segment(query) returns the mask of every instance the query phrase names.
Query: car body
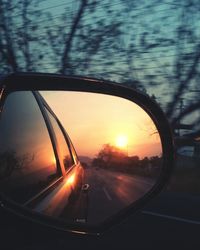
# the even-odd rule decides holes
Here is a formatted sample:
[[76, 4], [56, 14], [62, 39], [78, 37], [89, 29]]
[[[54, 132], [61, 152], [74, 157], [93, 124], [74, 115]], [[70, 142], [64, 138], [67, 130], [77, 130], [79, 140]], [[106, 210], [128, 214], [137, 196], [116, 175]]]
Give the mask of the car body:
[[81, 197], [84, 173], [83, 167], [82, 167], [72, 143], [61, 123], [39, 92], [35, 91], [19, 91], [8, 95], [3, 106], [1, 114], [1, 125], [0, 160], [2, 166], [0, 176], [0, 181], [1, 191], [8, 197], [26, 208], [31, 208], [33, 212], [41, 213], [43, 215], [75, 221], [85, 219], [82, 211], [83, 201]]

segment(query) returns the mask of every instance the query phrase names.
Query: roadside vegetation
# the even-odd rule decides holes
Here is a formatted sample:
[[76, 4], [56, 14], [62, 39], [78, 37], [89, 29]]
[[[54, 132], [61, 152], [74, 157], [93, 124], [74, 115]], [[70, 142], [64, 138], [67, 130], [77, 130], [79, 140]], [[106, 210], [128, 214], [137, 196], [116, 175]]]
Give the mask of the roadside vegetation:
[[147, 157], [145, 157], [141, 159], [137, 155], [133, 156], [128, 156], [126, 152], [123, 151], [116, 147], [109, 144], [105, 144], [94, 159], [93, 159], [92, 163], [92, 167], [95, 167], [104, 169], [110, 171], [114, 171], [121, 172], [126, 174], [143, 176], [148, 177], [154, 178], [159, 176], [162, 165], [162, 158], [157, 156]]

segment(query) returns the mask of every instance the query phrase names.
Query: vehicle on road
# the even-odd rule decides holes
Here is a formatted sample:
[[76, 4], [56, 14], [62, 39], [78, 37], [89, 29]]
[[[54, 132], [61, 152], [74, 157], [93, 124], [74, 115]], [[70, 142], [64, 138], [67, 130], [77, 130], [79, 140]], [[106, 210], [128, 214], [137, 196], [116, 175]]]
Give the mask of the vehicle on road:
[[78, 158], [72, 143], [68, 135], [59, 120], [39, 92], [35, 91], [28, 91], [24, 92], [15, 92], [6, 98], [1, 114], [0, 131], [1, 142], [0, 143], [0, 184], [1, 192], [10, 199], [26, 208], [31, 208], [33, 212], [37, 212], [47, 216], [52, 216], [58, 218], [64, 218], [66, 217], [72, 221], [77, 220], [84, 220], [84, 213], [79, 210], [82, 206], [80, 203], [84, 175], [84, 171]]

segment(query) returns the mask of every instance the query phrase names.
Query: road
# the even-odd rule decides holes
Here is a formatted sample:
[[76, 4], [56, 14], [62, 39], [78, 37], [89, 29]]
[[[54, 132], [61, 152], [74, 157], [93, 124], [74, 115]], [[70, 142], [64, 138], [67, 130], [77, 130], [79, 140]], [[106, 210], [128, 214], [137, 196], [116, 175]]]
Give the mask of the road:
[[[24, 250], [43, 250], [86, 249], [149, 249], [158, 250], [162, 249], [200, 250], [200, 244], [199, 234], [200, 228], [200, 196], [196, 195], [191, 195], [183, 193], [164, 192], [156, 197], [142, 210], [129, 217], [122, 223], [112, 228], [99, 237], [95, 237], [82, 235], [72, 235], [65, 232], [56, 231], [37, 224], [31, 223], [6, 212], [0, 211], [0, 231], [1, 235], [0, 242], [2, 250], [13, 250], [17, 249]], [[105, 201], [105, 204], [110, 204], [117, 199], [118, 205], [130, 201], [122, 192], [118, 197], [113, 191], [114, 186], [118, 183], [119, 174], [115, 173], [112, 187], [108, 187], [108, 184], [111, 180], [111, 176], [105, 177], [102, 170], [94, 170], [95, 179], [87, 173], [86, 177], [90, 185], [95, 185], [96, 199]], [[146, 185], [142, 185], [148, 188], [150, 184], [148, 180], [134, 176], [134, 184], [142, 193], [141, 183], [145, 181]], [[101, 209], [103, 205], [99, 208], [96, 203], [95, 197], [93, 197], [93, 202], [90, 202], [90, 221], [94, 213], [91, 213], [91, 209]], [[126, 176], [127, 181], [124, 182], [124, 188], [130, 186], [129, 181]], [[107, 194], [99, 184], [104, 184]], [[90, 188], [90, 198], [95, 195]], [[131, 195], [133, 198], [134, 191]]]
[[[0, 213], [0, 228], [1, 236], [0, 241], [2, 250], [13, 250], [17, 249], [24, 250], [42, 250], [87, 249], [146, 249], [161, 250], [177, 249], [200, 250], [200, 241], [199, 237], [200, 225], [194, 223], [200, 221], [199, 217], [200, 205], [200, 197], [188, 195], [181, 193], [171, 193], [163, 192], [158, 196], [144, 209], [129, 217], [122, 223], [112, 228], [99, 237], [87, 237], [83, 235], [73, 235], [63, 232], [52, 230], [26, 221], [7, 213], [3, 212]], [[149, 214], [145, 212], [152, 212], [161, 215], [169, 215], [171, 218]], [[189, 220], [190, 222], [182, 220], [183, 218]], [[174, 217], [179, 219], [173, 219]]]
[[93, 167], [85, 170], [85, 178], [84, 182], [89, 184], [90, 186], [88, 193], [88, 209], [87, 222], [91, 224], [100, 222], [104, 221], [108, 217], [112, 216], [135, 201], [142, 197], [145, 193], [149, 191], [153, 185], [154, 180], [146, 177], [135, 176], [113, 171], [109, 171], [102, 169]]

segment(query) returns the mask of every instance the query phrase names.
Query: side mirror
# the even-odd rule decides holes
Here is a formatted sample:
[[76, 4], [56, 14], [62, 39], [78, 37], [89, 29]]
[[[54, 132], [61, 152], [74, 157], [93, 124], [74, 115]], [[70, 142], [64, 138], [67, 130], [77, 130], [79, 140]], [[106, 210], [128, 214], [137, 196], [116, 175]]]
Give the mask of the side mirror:
[[173, 142], [169, 125], [164, 114], [157, 104], [146, 95], [132, 89], [112, 83], [93, 79], [45, 74], [21, 74], [9, 75], [1, 84], [0, 108], [0, 203], [3, 208], [34, 221], [67, 231], [84, 233], [99, 234], [141, 208], [157, 194], [161, 191], [167, 182], [173, 169], [174, 161]]

